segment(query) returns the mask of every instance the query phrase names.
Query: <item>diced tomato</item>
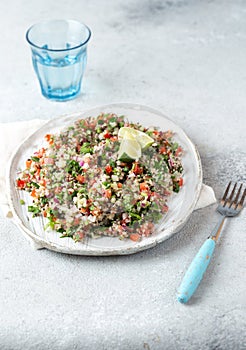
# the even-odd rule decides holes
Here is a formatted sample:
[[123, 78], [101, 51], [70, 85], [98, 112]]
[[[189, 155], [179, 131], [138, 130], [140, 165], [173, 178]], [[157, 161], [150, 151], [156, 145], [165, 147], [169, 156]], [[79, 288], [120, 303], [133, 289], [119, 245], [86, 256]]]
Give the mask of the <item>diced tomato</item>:
[[43, 213], [44, 218], [45, 217], [47, 217], [47, 212], [45, 210]]
[[34, 154], [39, 158], [41, 158], [44, 154], [46, 150], [44, 149], [46, 148], [42, 148], [37, 152]]
[[175, 154], [175, 156], [179, 156], [182, 152], [183, 151], [181, 147], [179, 146], [176, 151]]
[[104, 135], [104, 138], [109, 139], [113, 136], [109, 133], [107, 131]]
[[46, 184], [46, 180], [44, 179], [42, 179], [38, 182], [42, 185], [45, 186]]
[[46, 141], [48, 141], [49, 142], [51, 138], [51, 134], [46, 134], [45, 137]]
[[98, 208], [96, 208], [92, 210], [91, 213], [94, 217], [95, 216], [99, 215], [100, 211], [100, 209]]
[[48, 133], [45, 137], [46, 140], [51, 146], [54, 142], [53, 135], [49, 134]]
[[159, 135], [159, 131], [155, 130], [153, 132], [154, 135]]
[[136, 242], [140, 240], [141, 236], [139, 234], [135, 233], [134, 234], [130, 234], [130, 237], [129, 237], [131, 240]]
[[89, 214], [89, 209], [87, 208], [82, 208], [80, 209], [81, 213], [85, 214]]
[[133, 167], [133, 173], [136, 175], [142, 174], [143, 170], [143, 168], [139, 166], [140, 165], [136, 162]]
[[145, 183], [140, 183], [140, 191], [148, 191], [149, 188], [147, 184], [144, 182]]
[[22, 180], [18, 179], [17, 182], [17, 187], [20, 189], [24, 189], [26, 184], [26, 182]]
[[85, 182], [85, 177], [82, 175], [78, 175], [76, 178], [76, 179], [79, 183], [84, 184]]
[[122, 183], [118, 182], [120, 183], [117, 184], [118, 188], [122, 188], [123, 184], [122, 186]]
[[32, 161], [33, 160], [29, 159], [26, 161], [26, 168], [29, 169], [31, 167]]
[[87, 199], [86, 203], [88, 207], [89, 206], [92, 204], [92, 201], [93, 203], [92, 199]]
[[107, 174], [111, 174], [112, 172], [112, 167], [109, 165], [108, 164], [105, 168], [105, 170]]
[[118, 140], [118, 137], [117, 136], [114, 136], [110, 137], [110, 140], [113, 141], [113, 142]]
[[179, 185], [180, 187], [183, 186], [183, 178], [180, 178], [179, 181]]
[[32, 198], [33, 197], [34, 197], [38, 196], [36, 194], [36, 190], [34, 188], [31, 193]]
[[105, 197], [107, 198], [111, 198], [112, 194], [112, 193], [111, 189], [106, 189], [105, 192]]
[[159, 150], [159, 153], [162, 154], [166, 153], [167, 151], [166, 147], [162, 146]]

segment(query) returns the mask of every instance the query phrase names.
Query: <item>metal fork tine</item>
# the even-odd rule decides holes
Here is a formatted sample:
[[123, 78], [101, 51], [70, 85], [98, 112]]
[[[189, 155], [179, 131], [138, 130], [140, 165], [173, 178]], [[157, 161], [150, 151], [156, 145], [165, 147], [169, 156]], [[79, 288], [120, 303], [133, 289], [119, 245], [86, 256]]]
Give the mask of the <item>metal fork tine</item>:
[[244, 206], [243, 205], [246, 195], [246, 188], [243, 193], [242, 197], [238, 205], [237, 204], [237, 209], [239, 209]]
[[231, 204], [230, 207], [233, 206], [234, 210], [235, 209], [238, 203], [239, 196], [242, 188], [242, 184], [241, 184], [238, 190], [235, 198]]
[[234, 185], [232, 190], [229, 196], [229, 198], [226, 198], [223, 204], [223, 207], [227, 207], [231, 206], [232, 202], [233, 203], [232, 201], [236, 187], [237, 187], [237, 183], [234, 184], [236, 185]]
[[221, 203], [224, 207], [225, 202], [229, 189], [231, 185], [231, 181], [230, 181], [225, 191], [223, 198], [221, 199]]
[[232, 200], [234, 195], [237, 184], [236, 182], [235, 184], [229, 198], [227, 199], [224, 205], [224, 206], [227, 205], [231, 205], [232, 204]]

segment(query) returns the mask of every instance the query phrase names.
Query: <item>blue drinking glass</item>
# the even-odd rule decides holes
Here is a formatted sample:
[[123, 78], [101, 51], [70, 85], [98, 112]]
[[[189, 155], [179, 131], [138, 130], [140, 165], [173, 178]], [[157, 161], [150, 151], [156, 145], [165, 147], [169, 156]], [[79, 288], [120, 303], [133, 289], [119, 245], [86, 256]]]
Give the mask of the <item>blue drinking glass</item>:
[[46, 98], [58, 101], [66, 101], [74, 98], [81, 92], [81, 84], [86, 65], [87, 57], [87, 45], [91, 36], [91, 31], [86, 25], [74, 20], [50, 20], [35, 24], [29, 28], [26, 34], [26, 38], [31, 48], [33, 65], [39, 81], [42, 93]]

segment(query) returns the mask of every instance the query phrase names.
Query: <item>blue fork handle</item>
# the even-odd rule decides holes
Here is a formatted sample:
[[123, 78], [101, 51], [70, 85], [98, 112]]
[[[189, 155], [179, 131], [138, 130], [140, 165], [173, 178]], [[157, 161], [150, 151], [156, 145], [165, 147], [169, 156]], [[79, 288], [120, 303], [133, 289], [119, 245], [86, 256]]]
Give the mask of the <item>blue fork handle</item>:
[[187, 303], [188, 301], [196, 290], [208, 266], [215, 247], [215, 240], [209, 237], [203, 244], [187, 270], [180, 286], [177, 293], [177, 298], [179, 302], [183, 303]]

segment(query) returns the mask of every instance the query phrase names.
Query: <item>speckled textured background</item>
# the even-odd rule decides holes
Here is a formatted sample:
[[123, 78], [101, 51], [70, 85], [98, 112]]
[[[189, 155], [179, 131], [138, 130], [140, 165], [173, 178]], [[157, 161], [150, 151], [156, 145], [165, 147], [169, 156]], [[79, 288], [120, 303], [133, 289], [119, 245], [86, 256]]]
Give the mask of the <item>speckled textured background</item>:
[[[212, 186], [218, 198], [229, 179], [246, 181], [246, 125], [245, 121], [246, 101], [246, 45], [246, 1], [209, 0], [185, 0], [69, 1], [51, 2], [47, 0], [39, 1], [11, 0], [0, 4], [1, 53], [0, 58], [1, 76], [0, 121], [10, 121], [52, 117], [60, 114], [79, 111], [100, 104], [116, 102], [129, 102], [146, 104], [161, 110], [172, 118], [187, 132], [199, 149], [203, 165], [205, 183]], [[230, 350], [246, 348], [245, 256], [246, 236], [245, 210], [239, 217], [227, 221], [220, 241], [206, 275], [192, 300], [185, 306], [175, 302], [175, 291], [188, 265], [218, 219], [218, 215], [213, 206], [193, 213], [185, 228], [169, 240], [150, 250], [128, 257], [91, 258], [61, 255], [46, 250], [34, 251], [10, 221], [0, 216], [0, 349], [97, 349], [148, 349]], [[81, 97], [73, 101], [62, 103], [51, 102], [41, 97], [31, 65], [31, 59], [24, 35], [27, 28], [33, 23], [46, 18], [74, 18], [83, 21], [91, 27], [93, 34], [89, 47], [88, 64]]]

